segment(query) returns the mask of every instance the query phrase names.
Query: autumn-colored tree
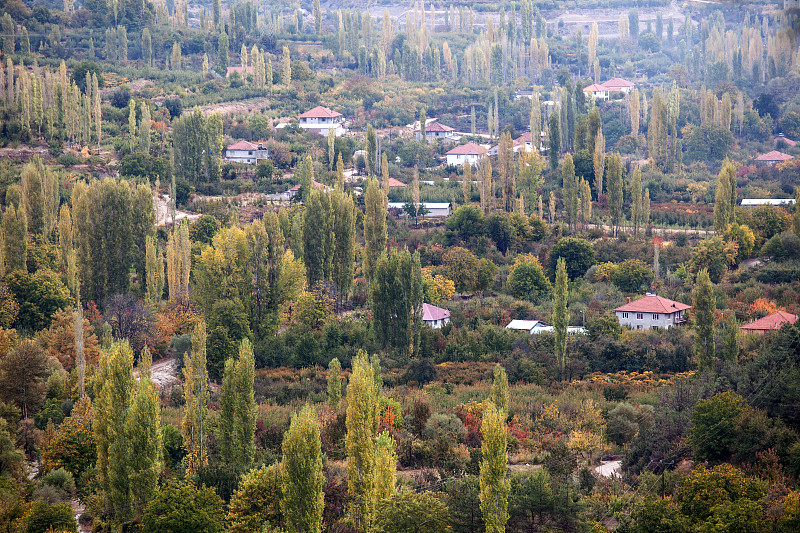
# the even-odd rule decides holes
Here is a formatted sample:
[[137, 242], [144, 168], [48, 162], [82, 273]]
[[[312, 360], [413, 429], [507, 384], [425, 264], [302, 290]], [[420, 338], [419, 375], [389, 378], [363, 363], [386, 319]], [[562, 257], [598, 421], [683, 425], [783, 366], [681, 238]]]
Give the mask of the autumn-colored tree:
[[263, 526], [277, 528], [281, 520], [280, 502], [283, 490], [283, 482], [280, 462], [268, 467], [264, 466], [252, 470], [243, 475], [239, 482], [237, 491], [232, 496], [229, 504], [227, 517], [232, 533], [248, 533], [261, 530]]
[[149, 350], [146, 346], [139, 357], [139, 379], [135, 397], [132, 404], [128, 422], [125, 429], [130, 443], [130, 488], [135, 515], [140, 516], [155, 493], [163, 464], [161, 456], [162, 452], [162, 436], [160, 420], [160, 405], [159, 392], [151, 378], [151, 368], [152, 358]]
[[91, 402], [87, 397], [76, 404], [70, 416], [64, 419], [57, 433], [41, 449], [41, 471], [45, 473], [62, 468], [71, 473], [75, 479], [79, 479], [89, 469], [95, 465], [97, 458], [97, 448], [92, 426], [93, 414]]
[[375, 479], [375, 500], [377, 504], [394, 495], [396, 491], [395, 483], [396, 481], [396, 470], [398, 459], [395, 453], [395, 445], [394, 440], [390, 435], [388, 431], [384, 431], [376, 438]]
[[491, 402], [484, 411], [481, 427], [481, 432], [483, 439], [481, 448], [482, 456], [480, 467], [480, 507], [487, 533], [504, 533], [509, 516], [508, 511], [508, 498], [510, 490], [510, 481], [508, 477], [507, 433], [505, 423], [506, 414]]
[[282, 496], [280, 505], [284, 520], [289, 531], [301, 533], [321, 533], [324, 505], [324, 485], [323, 464], [320, 435], [320, 428], [315, 409], [307, 404], [293, 418], [284, 438], [282, 447], [283, 455], [281, 464], [282, 478]]
[[[75, 321], [74, 312], [70, 310], [61, 310], [54, 315], [53, 320], [45, 336], [46, 355], [57, 358], [68, 372], [76, 367], [78, 360], [76, 348]], [[88, 319], [83, 318], [82, 332], [83, 336], [83, 353], [86, 364], [95, 366], [99, 359], [99, 342], [92, 326]]]
[[208, 374], [206, 356], [206, 323], [202, 321], [196, 325], [192, 335], [192, 348], [184, 354], [184, 394], [185, 402], [182, 427], [184, 448], [187, 453], [185, 461], [188, 472], [194, 473], [207, 462], [206, 437], [208, 382]]
[[616, 235], [620, 224], [622, 220], [623, 196], [623, 173], [622, 162], [619, 154], [614, 153], [609, 155], [607, 159], [607, 171], [606, 169], [609, 208], [611, 212], [612, 226], [614, 235]]
[[491, 390], [491, 399], [498, 410], [502, 413], [508, 413], [508, 379], [505, 369], [500, 365], [496, 365], [493, 370], [493, 380]]
[[714, 359], [715, 350], [714, 335], [714, 315], [716, 307], [716, 301], [713, 290], [713, 286], [707, 269], [703, 269], [698, 273], [693, 295], [693, 306], [695, 322], [694, 327], [695, 332], [694, 351], [700, 369], [705, 369], [710, 367]]
[[0, 356], [0, 399], [7, 402], [13, 402], [21, 409], [23, 418], [30, 417], [29, 413], [35, 412], [43, 401], [44, 389], [44, 379], [48, 374], [47, 360], [43, 350], [34, 340], [24, 339], [17, 344], [7, 353]]
[[347, 407], [346, 422], [347, 432], [345, 442], [347, 457], [348, 489], [353, 499], [353, 504], [350, 511], [353, 524], [359, 532], [369, 531], [373, 516], [375, 492], [375, 453], [378, 424], [377, 409], [377, 393], [374, 372], [366, 353], [361, 350], [352, 362], [352, 372], [347, 389]]
[[454, 282], [443, 275], [439, 274], [433, 274], [431, 267], [424, 267], [422, 271], [424, 301], [433, 304], [439, 304], [445, 302], [450, 301], [455, 291], [455, 286]]
[[562, 379], [566, 376], [567, 355], [567, 337], [568, 317], [567, 310], [568, 288], [567, 284], [568, 280], [566, 267], [566, 263], [562, 257], [558, 258], [554, 293], [553, 315], [552, 319], [555, 335], [555, 356], [560, 368]]
[[342, 395], [341, 364], [337, 358], [333, 358], [329, 363], [328, 367], [327, 384], [327, 392], [328, 404], [334, 407], [338, 406], [340, 400]]

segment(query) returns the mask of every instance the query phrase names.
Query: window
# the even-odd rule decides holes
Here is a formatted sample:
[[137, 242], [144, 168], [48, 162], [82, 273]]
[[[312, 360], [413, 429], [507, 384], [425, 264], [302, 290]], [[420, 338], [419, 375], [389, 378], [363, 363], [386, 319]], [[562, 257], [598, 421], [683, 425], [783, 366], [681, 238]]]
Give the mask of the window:
[[622, 314], [622, 318], [626, 319], [628, 318], [628, 314], [627, 312], [623, 312]]
[[652, 316], [652, 317], [654, 320], [658, 320], [659, 318], [659, 314], [655, 313]]
[[643, 313], [637, 313], [636, 318], [638, 320], [642, 320], [643, 318]]
[[652, 328], [650, 329], [655, 330], [659, 330], [659, 326], [654, 325], [650, 327]]

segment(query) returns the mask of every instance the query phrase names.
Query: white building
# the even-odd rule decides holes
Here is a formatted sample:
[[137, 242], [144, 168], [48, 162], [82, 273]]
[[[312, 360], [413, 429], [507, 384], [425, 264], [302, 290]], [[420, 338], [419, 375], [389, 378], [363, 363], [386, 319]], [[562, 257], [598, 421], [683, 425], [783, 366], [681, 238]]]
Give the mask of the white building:
[[[429, 121], [426, 120], [425, 136], [428, 141], [442, 140], [457, 141], [461, 138], [455, 133], [455, 129], [441, 123], [436, 119], [432, 119]], [[421, 132], [418, 125], [415, 131], [416, 140], [421, 141]]]
[[322, 106], [318, 106], [306, 112], [298, 115], [298, 126], [301, 128], [314, 131], [320, 135], [327, 136], [330, 129], [333, 129], [336, 136], [341, 136], [345, 134], [344, 119], [343, 115], [328, 108]]
[[449, 165], [459, 166], [467, 162], [473, 165], [476, 165], [481, 157], [487, 154], [487, 149], [479, 145], [470, 142], [466, 144], [458, 146], [446, 152], [446, 163]]
[[691, 306], [652, 294], [648, 293], [643, 297], [633, 301], [629, 297], [626, 304], [615, 309], [615, 313], [621, 326], [639, 330], [666, 329], [685, 324]]
[[609, 94], [615, 92], [621, 92], [627, 94], [633, 89], [635, 85], [631, 82], [621, 78], [614, 78], [601, 84], [608, 92]]
[[795, 200], [790, 198], [788, 199], [742, 199], [741, 204], [742, 207], [754, 207], [764, 205], [783, 206], [790, 205], [794, 205]]
[[609, 96], [609, 89], [602, 84], [593, 83], [582, 90], [587, 96], [591, 96], [595, 99], [602, 100], [608, 100]]
[[225, 153], [225, 159], [229, 161], [247, 164], [256, 164], [261, 160], [265, 160], [269, 159], [269, 153], [262, 141], [256, 144], [243, 140], [227, 147]]
[[423, 318], [422, 316], [423, 323], [435, 329], [439, 329], [450, 322], [450, 313], [448, 310], [425, 303], [423, 303]]
[[[428, 211], [422, 218], [444, 218], [449, 217], [452, 213], [452, 207], [450, 203], [420, 202], [420, 208], [424, 207]], [[388, 210], [399, 210], [399, 216], [408, 216], [403, 210], [406, 202], [388, 202]]]
[[[536, 320], [512, 320], [506, 327], [506, 329], [525, 331], [532, 335], [539, 334], [545, 332], [554, 332], [554, 327], [542, 321]], [[586, 329], [581, 326], [567, 326], [567, 333], [571, 335], [582, 335], [587, 333]]]

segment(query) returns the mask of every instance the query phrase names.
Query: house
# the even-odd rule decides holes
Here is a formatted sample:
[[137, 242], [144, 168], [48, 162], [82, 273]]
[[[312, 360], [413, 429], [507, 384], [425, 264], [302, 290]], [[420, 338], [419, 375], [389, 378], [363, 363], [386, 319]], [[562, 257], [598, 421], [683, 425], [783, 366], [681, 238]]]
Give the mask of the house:
[[754, 207], [764, 205], [782, 206], [787, 205], [793, 205], [796, 201], [793, 199], [742, 199], [741, 204], [742, 207]]
[[[531, 132], [527, 132], [522, 135], [514, 140], [515, 153], [518, 145], [521, 149], [523, 147], [527, 152], [531, 152], [533, 148], [533, 144], [531, 140]], [[541, 152], [546, 151], [547, 148], [545, 146], [544, 141], [546, 137], [546, 133], [542, 130], [540, 133], [540, 139], [538, 145], [538, 150]]]
[[610, 90], [604, 85], [594, 83], [582, 89], [587, 96], [591, 95], [594, 99], [609, 100]]
[[797, 320], [798, 316], [784, 311], [779, 311], [772, 314], [744, 325], [740, 326], [740, 330], [745, 333], [756, 333], [763, 334], [768, 331], [780, 329], [785, 323], [794, 324]]
[[310, 110], [297, 116], [298, 120], [298, 126], [304, 129], [313, 131], [324, 136], [328, 135], [329, 130], [333, 129], [336, 136], [340, 136], [345, 134], [344, 119], [343, 115], [326, 107], [318, 106]]
[[794, 159], [794, 157], [790, 155], [774, 150], [756, 158], [756, 162], [764, 163], [769, 166], [773, 166], [777, 163], [789, 160]]
[[388, 179], [388, 184], [389, 188], [405, 188], [407, 185], [400, 181], [394, 178], [389, 177], [391, 178]]
[[621, 78], [614, 78], [601, 84], [608, 92], [609, 94], [615, 92], [621, 92], [627, 94], [633, 89], [635, 85], [633, 83]]
[[[428, 141], [432, 141], [437, 139], [444, 140], [457, 141], [461, 138], [455, 132], [454, 128], [445, 125], [441, 123], [436, 119], [431, 119], [431, 121], [426, 121], [425, 136]], [[415, 132], [417, 142], [421, 140], [421, 132], [418, 123]]]
[[786, 137], [785, 137], [783, 133], [780, 133], [780, 134], [774, 137], [773, 141], [776, 145], [780, 142], [784, 142], [787, 146], [791, 147], [795, 147], [797, 144], [797, 142]]
[[685, 324], [687, 312], [691, 306], [652, 294], [648, 293], [643, 297], [633, 301], [629, 297], [626, 304], [614, 309], [621, 326], [626, 326], [636, 330], [665, 329]]
[[243, 140], [227, 147], [225, 153], [225, 159], [232, 162], [248, 164], [256, 164], [261, 160], [265, 160], [269, 159], [269, 154], [263, 142], [256, 144]]
[[226, 74], [226, 78], [228, 78], [234, 73], [238, 73], [243, 79], [248, 75], [254, 75], [254, 67], [250, 66], [245, 68], [240, 66], [238, 67], [227, 67]]
[[[540, 320], [512, 320], [506, 327], [506, 329], [525, 331], [532, 335], [539, 334], [543, 332], [554, 332], [554, 327]], [[582, 334], [586, 334], [587, 332], [585, 328], [580, 326], [567, 326], [567, 333], [571, 335]]]
[[423, 302], [423, 318], [422, 316], [423, 323], [435, 329], [439, 329], [450, 322], [450, 311]]
[[[301, 184], [297, 184], [291, 188], [287, 192], [288, 194], [286, 199], [290, 199], [294, 198], [303, 185]], [[316, 181], [312, 181], [314, 189], [320, 189], [324, 191], [332, 191], [333, 189], [326, 185], [320, 183]]]
[[[428, 211], [422, 218], [444, 218], [449, 217], [452, 213], [452, 205], [449, 203], [444, 203], [420, 202], [420, 208], [424, 208]], [[400, 216], [406, 216], [404, 209], [406, 202], [388, 202], [388, 210], [396, 210], [395, 212]]]
[[466, 162], [476, 166], [481, 156], [487, 155], [487, 149], [481, 146], [471, 142], [458, 146], [446, 152], [446, 164], [455, 166], [462, 165]]

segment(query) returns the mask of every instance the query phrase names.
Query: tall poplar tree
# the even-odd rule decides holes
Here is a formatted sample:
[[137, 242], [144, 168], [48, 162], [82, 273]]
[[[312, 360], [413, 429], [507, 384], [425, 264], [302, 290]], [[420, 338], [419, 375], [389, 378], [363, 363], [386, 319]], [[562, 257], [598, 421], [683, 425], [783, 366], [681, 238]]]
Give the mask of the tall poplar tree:
[[381, 501], [394, 495], [396, 491], [396, 478], [397, 456], [395, 453], [395, 441], [390, 435], [388, 431], [384, 431], [376, 438], [375, 480], [375, 501], [377, 505]]
[[323, 462], [320, 435], [320, 428], [316, 413], [313, 407], [306, 405], [293, 417], [283, 440], [281, 469], [282, 485], [282, 496], [280, 502], [281, 511], [288, 531], [300, 533], [321, 533], [324, 505], [324, 490], [325, 478], [323, 474]]
[[156, 490], [160, 473], [163, 466], [162, 457], [162, 434], [160, 424], [160, 407], [159, 392], [151, 378], [151, 369], [152, 357], [149, 350], [146, 346], [140, 356], [138, 367], [139, 371], [139, 379], [136, 394], [132, 405], [126, 432], [130, 441], [130, 486], [135, 515], [139, 516], [152, 498]]
[[556, 277], [554, 289], [554, 303], [552, 319], [555, 337], [555, 356], [560, 368], [561, 377], [565, 380], [567, 361], [567, 338], [568, 318], [567, 309], [568, 287], [568, 280], [566, 268], [566, 264], [563, 257], [559, 257], [556, 270]]
[[725, 360], [734, 363], [738, 362], [739, 352], [739, 324], [736, 318], [735, 312], [731, 310], [726, 318], [723, 339], [723, 353]]
[[634, 230], [634, 235], [637, 236], [643, 221], [643, 197], [642, 192], [641, 169], [637, 164], [632, 174], [630, 190], [632, 202], [631, 211], [631, 219]]
[[353, 281], [355, 260], [355, 206], [351, 195], [344, 193], [341, 189], [331, 193], [332, 220], [334, 243], [331, 274], [330, 278], [338, 289], [339, 307], [346, 300]]
[[348, 489], [352, 498], [351, 519], [357, 531], [364, 533], [369, 531], [374, 512], [375, 459], [376, 437], [379, 422], [377, 410], [377, 394], [373, 368], [365, 351], [360, 351], [352, 362], [352, 372], [347, 389], [346, 433], [345, 444], [347, 456]]
[[27, 221], [23, 206], [18, 211], [12, 203], [7, 208], [3, 216], [2, 222], [3, 228], [3, 255], [6, 273], [16, 270], [27, 272], [27, 250], [28, 246]]
[[341, 366], [338, 358], [333, 358], [329, 363], [328, 367], [327, 382], [327, 398], [328, 404], [334, 407], [338, 406], [341, 399], [342, 393]]
[[283, 49], [282, 62], [281, 69], [282, 83], [288, 87], [291, 83], [291, 65], [290, 52], [288, 47], [284, 45]]
[[574, 162], [571, 154], [567, 153], [565, 157], [562, 166], [563, 200], [565, 213], [570, 229], [573, 229], [577, 221], [577, 215], [579, 203], [579, 193], [576, 179]]
[[703, 269], [698, 273], [693, 293], [694, 327], [695, 332], [694, 345], [694, 351], [698, 366], [701, 370], [710, 368], [713, 362], [715, 350], [714, 335], [714, 317], [716, 306], [716, 301], [713, 291], [713, 286], [707, 269]]
[[497, 408], [492, 402], [484, 411], [481, 427], [481, 431], [483, 439], [481, 448], [482, 456], [480, 467], [480, 507], [487, 533], [504, 533], [509, 516], [508, 511], [508, 498], [510, 491], [510, 480], [508, 476], [507, 434], [505, 423], [506, 414]]
[[364, 271], [368, 280], [372, 280], [378, 259], [386, 247], [387, 235], [387, 228], [386, 223], [387, 209], [385, 196], [387, 191], [382, 191], [376, 179], [371, 179], [364, 195], [365, 206], [364, 227], [365, 248], [364, 253]]
[[368, 124], [366, 134], [366, 144], [365, 148], [366, 156], [366, 164], [370, 177], [374, 177], [376, 175], [377, 141], [375, 131], [371, 124]]
[[548, 133], [549, 141], [549, 159], [551, 170], [557, 170], [561, 145], [561, 136], [557, 111], [554, 111], [549, 118], [549, 129]]
[[492, 401], [499, 411], [506, 413], [508, 412], [508, 380], [506, 372], [502, 366], [498, 364], [493, 368], [493, 380], [491, 390], [491, 397]]
[[185, 401], [182, 428], [184, 449], [188, 453], [184, 459], [187, 473], [194, 474], [201, 467], [207, 463], [206, 436], [208, 385], [208, 376], [206, 350], [206, 326], [204, 321], [200, 321], [195, 327], [192, 333], [192, 348], [184, 353], [184, 395]]
[[607, 159], [607, 169], [606, 173], [608, 182], [607, 186], [608, 190], [608, 202], [612, 220], [613, 234], [616, 235], [622, 218], [623, 198], [623, 173], [622, 162], [619, 154], [615, 153], [609, 155]]
[[595, 193], [598, 198], [603, 192], [603, 181], [605, 166], [605, 139], [601, 130], [595, 139], [593, 158], [594, 182]]
[[152, 236], [148, 236], [146, 243], [146, 300], [152, 304], [158, 304], [162, 297], [164, 286], [164, 263], [161, 251], [158, 246], [156, 238]]

